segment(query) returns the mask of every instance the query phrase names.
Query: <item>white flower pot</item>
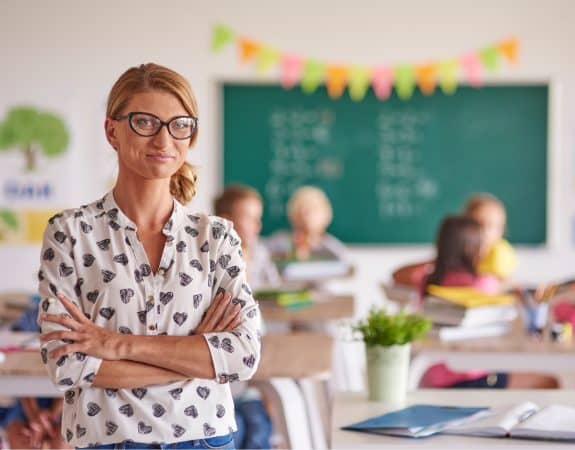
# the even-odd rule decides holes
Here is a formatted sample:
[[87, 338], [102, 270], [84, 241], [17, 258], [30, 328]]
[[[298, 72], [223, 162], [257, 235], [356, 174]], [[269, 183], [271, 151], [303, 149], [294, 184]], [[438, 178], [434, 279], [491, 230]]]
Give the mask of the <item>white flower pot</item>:
[[368, 390], [369, 400], [383, 402], [391, 406], [399, 406], [405, 403], [407, 388], [410, 353], [410, 343], [402, 345], [366, 347], [368, 384]]

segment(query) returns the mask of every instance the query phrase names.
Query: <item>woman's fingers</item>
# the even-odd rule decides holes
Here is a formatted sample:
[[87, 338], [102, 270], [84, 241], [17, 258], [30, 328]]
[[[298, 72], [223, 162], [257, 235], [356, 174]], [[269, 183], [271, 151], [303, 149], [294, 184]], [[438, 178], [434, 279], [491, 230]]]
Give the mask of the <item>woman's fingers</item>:
[[44, 313], [41, 317], [41, 321], [45, 321], [55, 323], [63, 326], [71, 330], [76, 331], [80, 329], [81, 325], [73, 318], [66, 315], [60, 314], [50, 314]]
[[84, 345], [77, 343], [67, 344], [59, 347], [48, 353], [49, 358], [57, 359], [63, 356], [78, 352], [85, 353]]
[[68, 331], [63, 330], [59, 331], [50, 332], [40, 336], [40, 341], [44, 343], [49, 341], [60, 340], [79, 341], [83, 338], [82, 334], [74, 331]]
[[238, 304], [234, 305], [230, 303], [230, 307], [226, 312], [217, 325], [217, 331], [227, 330], [230, 324], [236, 319], [239, 314], [241, 310], [241, 306]]
[[63, 293], [58, 293], [57, 296], [60, 301], [65, 308], [71, 315], [78, 322], [82, 323], [88, 320], [80, 309], [69, 299]]
[[214, 331], [219, 322], [221, 318], [225, 312], [227, 307], [231, 300], [231, 295], [225, 293], [218, 301], [214, 301], [215, 305], [214, 309], [206, 314], [206, 320], [205, 324], [204, 329], [208, 331]]

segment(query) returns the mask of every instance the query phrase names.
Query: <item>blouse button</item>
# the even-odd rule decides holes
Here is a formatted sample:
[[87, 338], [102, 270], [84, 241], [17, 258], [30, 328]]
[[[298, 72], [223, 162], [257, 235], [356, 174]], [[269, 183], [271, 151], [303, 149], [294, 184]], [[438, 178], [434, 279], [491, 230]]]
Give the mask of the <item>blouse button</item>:
[[154, 325], [149, 325], [148, 328], [149, 331], [154, 331], [156, 330], [156, 326]]

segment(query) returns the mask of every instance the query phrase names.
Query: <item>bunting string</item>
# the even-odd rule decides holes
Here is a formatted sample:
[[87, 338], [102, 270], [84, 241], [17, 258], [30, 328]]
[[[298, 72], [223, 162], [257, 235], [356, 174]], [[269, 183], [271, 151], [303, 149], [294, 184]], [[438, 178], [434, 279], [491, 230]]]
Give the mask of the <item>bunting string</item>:
[[517, 64], [519, 57], [519, 41], [515, 38], [508, 38], [457, 57], [412, 64], [378, 64], [373, 66], [336, 63], [303, 57], [289, 52], [284, 52], [259, 41], [239, 35], [228, 26], [221, 24], [213, 26], [211, 45], [212, 51], [219, 52], [232, 44], [237, 48], [239, 61], [243, 64], [253, 64], [258, 73], [265, 73], [275, 69], [279, 70], [280, 82], [284, 88], [290, 89], [299, 84], [304, 93], [312, 94], [320, 86], [325, 83], [329, 97], [335, 99], [340, 98], [347, 88], [350, 99], [361, 102], [370, 86], [378, 99], [383, 100], [389, 98], [394, 88], [398, 97], [403, 100], [409, 100], [417, 87], [425, 95], [432, 95], [438, 88], [444, 93], [450, 95], [455, 94], [460, 78], [473, 87], [478, 87], [482, 85], [485, 73], [499, 70], [504, 62], [510, 64]]

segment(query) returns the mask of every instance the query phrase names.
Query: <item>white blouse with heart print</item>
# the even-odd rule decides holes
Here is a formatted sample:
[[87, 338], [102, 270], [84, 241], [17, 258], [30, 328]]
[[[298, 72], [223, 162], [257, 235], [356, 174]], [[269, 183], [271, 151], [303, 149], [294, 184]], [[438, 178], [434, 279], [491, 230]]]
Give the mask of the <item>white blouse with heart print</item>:
[[[72, 299], [95, 324], [117, 332], [138, 335], [171, 335], [186, 336], [192, 334], [217, 293], [223, 291], [232, 294], [232, 302], [241, 305], [242, 322], [234, 331], [205, 333], [216, 374], [216, 379], [196, 379], [144, 388], [124, 389], [105, 389], [92, 386], [102, 359], [77, 353], [54, 360], [48, 357], [48, 352], [62, 345], [63, 341], [52, 341], [42, 346], [42, 358], [54, 383], [66, 393], [61, 432], [70, 445], [77, 447], [116, 443], [128, 440], [145, 443], [160, 442], [178, 442], [224, 435], [236, 429], [233, 402], [228, 383], [251, 378], [259, 363], [261, 341], [259, 308], [247, 283], [239, 238], [229, 222], [221, 218], [192, 213], [175, 199], [171, 216], [163, 228], [166, 242], [157, 274], [152, 273], [143, 245], [139, 241], [135, 224], [121, 212], [110, 191], [103, 199], [76, 209], [66, 210], [50, 219], [44, 234], [39, 281], [39, 292], [42, 299], [40, 312], [65, 313], [61, 303], [51, 298], [59, 291]], [[42, 334], [60, 326], [42, 322]]]

